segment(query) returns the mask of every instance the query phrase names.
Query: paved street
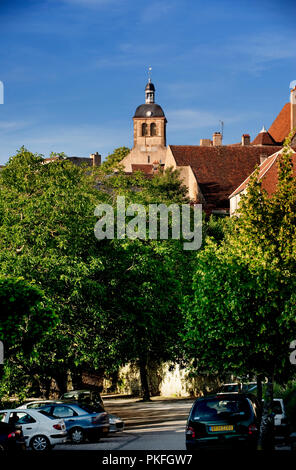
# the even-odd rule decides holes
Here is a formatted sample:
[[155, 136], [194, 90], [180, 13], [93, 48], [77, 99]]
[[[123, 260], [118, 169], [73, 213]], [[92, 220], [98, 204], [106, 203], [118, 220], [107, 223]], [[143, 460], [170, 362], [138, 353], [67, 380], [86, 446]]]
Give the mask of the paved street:
[[86, 443], [79, 445], [70, 445], [56, 446], [55, 450], [116, 450], [120, 449], [125, 450], [185, 450], [185, 444], [184, 437], [186, 420], [193, 401], [189, 399], [166, 399], [154, 397], [151, 403], [144, 403], [139, 401], [139, 399], [111, 399], [105, 400], [105, 404], [106, 410], [123, 418], [125, 422], [125, 428], [124, 432], [111, 434], [108, 438], [101, 439], [99, 443], [93, 444]]

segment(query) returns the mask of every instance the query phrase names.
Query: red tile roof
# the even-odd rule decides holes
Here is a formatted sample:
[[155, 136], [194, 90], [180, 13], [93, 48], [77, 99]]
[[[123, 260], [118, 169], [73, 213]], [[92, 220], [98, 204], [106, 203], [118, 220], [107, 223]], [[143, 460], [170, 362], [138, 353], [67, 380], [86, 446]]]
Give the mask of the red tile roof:
[[[260, 165], [259, 170], [259, 180], [262, 180], [262, 188], [266, 190], [269, 195], [273, 194], [275, 192], [278, 181], [278, 167], [277, 162], [282, 150], [282, 149], [270, 156]], [[230, 196], [230, 198], [236, 195], [245, 190], [248, 185], [253, 172], [246, 179]], [[292, 149], [293, 153], [292, 158], [294, 175], [296, 178], [296, 152]]]
[[152, 174], [153, 172], [153, 165], [151, 164], [132, 164], [132, 172], [139, 171], [141, 171], [146, 174]]
[[291, 103], [286, 103], [272, 124], [269, 129], [269, 132], [275, 141], [281, 143], [283, 142], [290, 132], [291, 128], [290, 104]]
[[240, 183], [252, 173], [256, 165], [260, 163], [260, 157], [264, 156], [266, 157], [279, 150], [279, 147], [273, 146], [223, 146], [215, 147], [193, 146], [176, 146], [172, 145], [170, 148], [178, 166], [185, 166], [190, 165], [193, 171], [206, 202], [206, 210], [219, 209], [229, 209], [229, 195], [236, 189]]
[[261, 131], [255, 138], [252, 143], [252, 145], [276, 145], [276, 143], [275, 141], [269, 132], [266, 131], [264, 132]]

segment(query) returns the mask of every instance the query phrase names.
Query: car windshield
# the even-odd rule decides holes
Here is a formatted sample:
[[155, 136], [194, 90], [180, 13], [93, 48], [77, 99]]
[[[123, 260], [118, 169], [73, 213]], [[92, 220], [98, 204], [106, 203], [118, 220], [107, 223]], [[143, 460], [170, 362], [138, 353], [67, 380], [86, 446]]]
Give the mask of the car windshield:
[[250, 415], [250, 408], [247, 399], [232, 400], [227, 398], [220, 398], [214, 398], [201, 400], [197, 402], [194, 408], [193, 413], [193, 419], [198, 420], [213, 421], [217, 421], [225, 419], [230, 416], [240, 416], [244, 418], [244, 419]]
[[50, 409], [46, 408], [42, 409], [38, 409], [37, 411], [48, 418], [52, 420], [55, 419], [57, 419], [50, 415]]

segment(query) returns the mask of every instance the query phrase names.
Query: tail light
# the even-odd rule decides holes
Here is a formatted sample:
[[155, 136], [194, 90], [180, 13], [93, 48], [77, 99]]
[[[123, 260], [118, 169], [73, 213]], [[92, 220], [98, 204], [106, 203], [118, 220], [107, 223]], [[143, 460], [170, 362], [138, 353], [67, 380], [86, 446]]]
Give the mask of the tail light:
[[99, 422], [104, 422], [102, 423], [108, 422], [108, 417], [107, 413], [99, 413], [101, 414], [97, 414], [97, 415], [92, 417], [91, 420], [92, 423], [95, 424]]
[[254, 424], [250, 424], [248, 428], [248, 434], [251, 435], [256, 432], [258, 431], [257, 426]]
[[195, 431], [192, 427], [188, 427], [186, 433], [187, 436], [194, 439], [196, 437], [195, 432]]
[[62, 430], [62, 426], [59, 422], [58, 424], [53, 425], [53, 429], [54, 428], [57, 430]]
[[7, 439], [14, 438], [16, 437], [16, 433], [13, 432], [9, 434], [8, 435], [7, 437], [9, 438]]

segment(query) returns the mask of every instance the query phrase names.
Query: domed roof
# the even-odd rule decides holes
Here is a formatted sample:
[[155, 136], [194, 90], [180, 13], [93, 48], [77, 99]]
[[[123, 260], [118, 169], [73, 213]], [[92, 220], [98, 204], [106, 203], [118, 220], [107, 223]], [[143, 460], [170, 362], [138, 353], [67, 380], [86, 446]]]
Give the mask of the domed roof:
[[155, 87], [153, 83], [150, 81], [149, 81], [146, 86], [145, 89], [145, 91], [155, 91]]
[[135, 112], [134, 117], [144, 118], [151, 117], [165, 117], [164, 113], [160, 105], [159, 105], [155, 103], [146, 103], [148, 104], [143, 104], [137, 107], [136, 111]]

